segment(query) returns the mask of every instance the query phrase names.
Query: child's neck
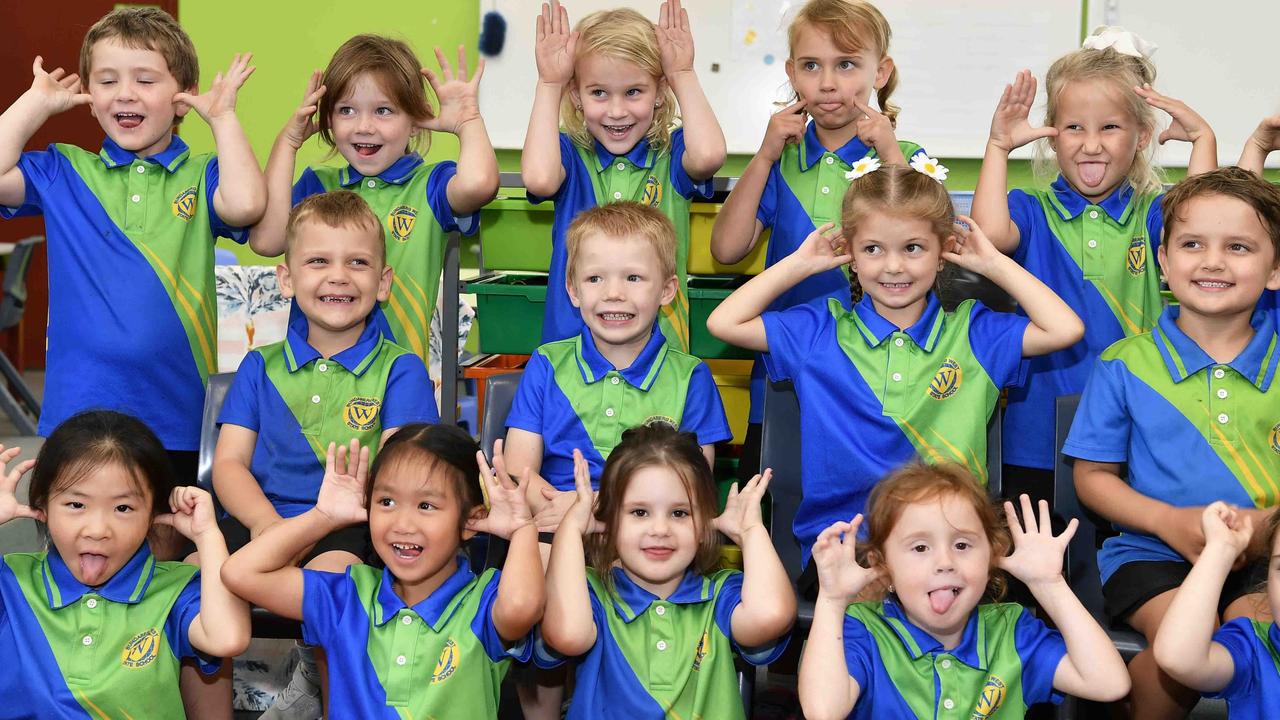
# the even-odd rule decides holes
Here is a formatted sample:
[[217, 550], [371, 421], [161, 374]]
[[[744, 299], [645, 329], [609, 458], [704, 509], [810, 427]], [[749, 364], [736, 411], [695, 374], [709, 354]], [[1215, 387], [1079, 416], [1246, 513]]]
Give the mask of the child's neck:
[[1227, 364], [1234, 360], [1248, 345], [1255, 333], [1251, 324], [1252, 312], [1238, 313], [1223, 317], [1212, 317], [1193, 312], [1188, 312], [1185, 307], [1180, 310], [1175, 324], [1207, 354], [1217, 364]]
[[325, 358], [331, 358], [335, 355], [354, 346], [362, 335], [367, 324], [367, 320], [351, 328], [336, 333], [312, 326], [309, 327], [307, 341], [311, 346]]
[[900, 331], [905, 331], [920, 321], [928, 304], [928, 296], [926, 295], [908, 306], [901, 308], [889, 308], [882, 305], [872, 299], [872, 306], [881, 317], [898, 327]]
[[455, 556], [434, 573], [416, 582], [408, 583], [397, 577], [393, 577], [392, 588], [396, 595], [409, 607], [415, 606], [430, 596], [449, 578], [459, 569]]
[[642, 578], [629, 570], [624, 566], [619, 565], [630, 580], [638, 586], [654, 595], [660, 600], [665, 600], [672, 595], [684, 580], [684, 574], [662, 583], [652, 583]]
[[830, 152], [835, 152], [848, 143], [857, 133], [857, 124], [852, 122], [842, 127], [831, 129], [824, 128], [815, 122], [814, 125], [817, 138], [824, 149]]
[[652, 330], [640, 338], [624, 344], [614, 344], [603, 342], [597, 337], [592, 336], [595, 341], [597, 350], [614, 368], [620, 371], [631, 367], [647, 345], [652, 335]]

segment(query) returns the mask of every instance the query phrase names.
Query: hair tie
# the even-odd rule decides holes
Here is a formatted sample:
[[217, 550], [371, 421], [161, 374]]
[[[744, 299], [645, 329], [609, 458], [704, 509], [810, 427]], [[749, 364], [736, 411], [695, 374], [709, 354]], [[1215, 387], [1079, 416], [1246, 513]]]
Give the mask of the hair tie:
[[[910, 161], [909, 166], [914, 170], [930, 177], [941, 183], [946, 180], [949, 170], [936, 159], [922, 153], [914, 156]], [[864, 176], [881, 168], [883, 164], [875, 157], [869, 154], [853, 164], [850, 171], [845, 173], [845, 178], [851, 181]]]
[[1117, 26], [1099, 26], [1083, 41], [1082, 49], [1103, 50], [1110, 48], [1121, 54], [1149, 60], [1152, 54], [1158, 49], [1157, 45], [1145, 40], [1133, 32]]

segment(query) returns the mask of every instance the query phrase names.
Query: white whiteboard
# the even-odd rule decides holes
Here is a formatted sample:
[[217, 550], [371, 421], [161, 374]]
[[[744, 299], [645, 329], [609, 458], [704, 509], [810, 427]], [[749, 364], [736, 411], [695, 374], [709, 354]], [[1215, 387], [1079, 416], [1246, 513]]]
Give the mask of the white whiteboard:
[[[903, 108], [897, 136], [921, 143], [932, 155], [946, 157], [981, 157], [988, 134], [991, 114], [1002, 88], [1024, 66], [1042, 77], [1052, 60], [1078, 46], [1082, 4], [1079, 0], [984, 0], [968, 3], [951, 0], [879, 0], [876, 4], [886, 15], [894, 32], [891, 50], [899, 68], [900, 84], [891, 99]], [[726, 135], [729, 153], [753, 154], [758, 148], [770, 114], [791, 95], [783, 67], [787, 54], [786, 27], [800, 0], [685, 0], [696, 42], [696, 70]], [[480, 14], [497, 9], [508, 21], [505, 47], [500, 56], [488, 59], [481, 90], [481, 104], [492, 140], [497, 148], [516, 149], [522, 147], [537, 76], [533, 50], [536, 19], [542, 3], [532, 0], [493, 0], [480, 3]], [[628, 5], [656, 20], [661, 0], [569, 0], [570, 23], [596, 10]]]
[[[1121, 25], [1160, 46], [1151, 58], [1157, 67], [1157, 90], [1187, 102], [1213, 126], [1217, 138], [1219, 165], [1235, 165], [1245, 141], [1263, 117], [1280, 111], [1280, 63], [1277, 59], [1275, 35], [1280, 26], [1280, 3], [1273, 0], [1217, 0], [1210, 6], [1197, 0], [1089, 0], [1090, 25]], [[1160, 163], [1167, 166], [1185, 166], [1191, 152], [1189, 143], [1170, 143], [1157, 150]], [[1268, 167], [1280, 167], [1280, 152], [1271, 156]]]

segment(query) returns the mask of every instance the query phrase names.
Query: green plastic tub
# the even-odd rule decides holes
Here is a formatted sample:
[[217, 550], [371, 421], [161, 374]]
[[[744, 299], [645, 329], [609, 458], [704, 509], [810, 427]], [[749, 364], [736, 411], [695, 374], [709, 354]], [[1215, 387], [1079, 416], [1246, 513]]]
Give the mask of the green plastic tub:
[[547, 275], [502, 273], [482, 276], [466, 285], [466, 292], [475, 294], [477, 302], [477, 323], [479, 327], [479, 348], [481, 353], [510, 354], [532, 354], [540, 344], [547, 287]]
[[688, 276], [688, 290], [690, 311], [691, 353], [703, 359], [750, 359], [755, 356], [750, 351], [727, 344], [711, 335], [706, 329], [706, 321], [711, 312], [737, 287], [746, 282], [747, 277], [730, 275], [712, 275], [708, 276]]

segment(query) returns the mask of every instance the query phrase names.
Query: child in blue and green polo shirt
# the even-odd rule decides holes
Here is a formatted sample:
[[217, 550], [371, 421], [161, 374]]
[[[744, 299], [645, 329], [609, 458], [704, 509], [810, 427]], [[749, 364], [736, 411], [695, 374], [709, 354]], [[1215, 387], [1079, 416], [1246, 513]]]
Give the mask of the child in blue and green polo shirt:
[[[843, 237], [828, 224], [811, 234], [797, 250], [733, 293], [708, 317], [708, 330], [727, 342], [764, 353], [771, 378], [793, 382], [801, 410], [802, 500], [792, 527], [807, 565], [810, 547], [821, 529], [864, 510], [871, 488], [891, 470], [917, 457], [929, 462], [958, 461], [985, 482], [987, 424], [1002, 388], [1021, 382], [1025, 358], [1065, 347], [1084, 333], [1079, 319], [1049, 288], [994, 248], [975, 224], [962, 216], [957, 224], [947, 190], [923, 165], [874, 167], [851, 182], [842, 210]], [[1026, 307], [1030, 318], [993, 311], [970, 299], [949, 314], [943, 311], [933, 287], [947, 262], [987, 277]], [[797, 282], [848, 263], [865, 295], [850, 311], [836, 299], [768, 312], [769, 303]]]
[[[192, 486], [176, 486], [164, 447], [154, 433], [138, 419], [106, 409], [76, 414], [55, 428], [39, 451], [29, 489], [30, 506], [20, 504], [14, 495], [20, 477], [33, 468], [33, 461], [20, 462], [10, 471], [6, 466], [18, 456], [19, 448], [0, 449], [0, 525], [14, 518], [32, 518], [46, 527], [49, 544], [47, 552], [6, 554], [0, 564], [0, 650], [8, 665], [0, 677], [0, 719], [186, 718], [179, 686], [180, 662], [192, 661], [206, 674], [215, 672], [224, 658], [242, 653], [250, 641], [249, 607], [224, 586], [220, 573], [228, 551], [217, 526], [214, 502], [208, 493]], [[149, 549], [148, 537], [156, 526], [168, 526], [195, 543], [200, 565], [157, 561]]]
[[673, 348], [687, 352], [690, 346], [688, 298], [686, 284], [691, 199], [696, 195], [711, 198], [710, 179], [726, 160], [726, 141], [693, 69], [694, 47], [687, 14], [679, 0], [663, 1], [657, 25], [629, 7], [592, 13], [571, 29], [565, 8], [552, 0], [538, 19], [535, 52], [539, 80], [521, 158], [521, 174], [531, 202], [555, 200], [552, 251], [542, 335], [544, 343], [575, 337], [582, 329], [582, 319], [565, 288], [570, 266], [566, 243], [568, 227], [582, 210], [624, 200], [638, 202], [656, 208], [674, 224], [676, 239], [675, 267], [678, 279], [674, 298], [660, 311], [659, 326]]
[[[1164, 196], [1164, 240], [1159, 251], [1160, 266], [1178, 303], [1164, 310], [1152, 331], [1117, 342], [1101, 355], [1085, 389], [1063, 452], [1075, 459], [1074, 478], [1081, 502], [1114, 524], [1119, 534], [1104, 541], [1098, 559], [1107, 614], [1128, 623], [1153, 642], [1169, 599], [1191, 571], [1190, 561], [1203, 553], [1202, 508], [1218, 500], [1237, 506], [1260, 528], [1280, 500], [1280, 384], [1276, 383], [1280, 352], [1275, 313], [1257, 306], [1262, 291], [1280, 289], [1280, 189], [1239, 168], [1223, 168], [1182, 181]], [[1218, 608], [1222, 619], [1258, 615], [1261, 605], [1255, 591], [1271, 563], [1261, 537], [1236, 562], [1237, 570], [1228, 575]], [[1186, 712], [1197, 701], [1195, 692], [1157, 674], [1148, 649], [1131, 663], [1135, 702], [1161, 717]]]
[[[375, 453], [381, 441], [407, 422], [438, 422], [432, 386], [422, 359], [384, 337], [377, 319], [392, 282], [392, 269], [384, 264], [383, 225], [356, 193], [337, 191], [307, 198], [290, 215], [285, 263], [278, 267], [281, 291], [295, 303], [285, 340], [251, 351], [242, 362], [219, 415], [220, 433], [214, 458], [213, 481], [219, 499], [229, 515], [220, 523], [233, 551], [283, 518], [296, 516], [314, 506], [324, 472], [325, 449], [329, 443], [357, 440]], [[343, 529], [317, 543], [301, 557], [305, 566], [337, 572], [351, 564], [366, 561], [367, 530], [362, 526]], [[318, 703], [313, 667], [304, 651], [294, 687]], [[287, 705], [297, 692], [282, 701]]]
[[[413, 424], [402, 428], [386, 442], [369, 469], [369, 447], [328, 445], [325, 475], [315, 507], [272, 526], [231, 557], [224, 568], [228, 585], [243, 597], [279, 615], [302, 620], [304, 640], [325, 649], [330, 671], [328, 717], [397, 720], [403, 718], [496, 718], [500, 687], [511, 658], [528, 660], [532, 646], [530, 632], [543, 614], [545, 595], [536, 531], [522, 492], [504, 472], [492, 473], [473, 439], [457, 426]], [[341, 573], [298, 569], [292, 559], [342, 526], [367, 522], [374, 550], [386, 569], [354, 564]], [[479, 531], [510, 541], [503, 570], [487, 569], [478, 578], [469, 567], [461, 543]]]
[[[387, 235], [386, 263], [395, 270], [396, 280], [377, 320], [388, 338], [430, 363], [430, 327], [441, 275], [447, 233], [458, 231], [471, 236], [479, 229], [477, 210], [495, 196], [498, 186], [497, 160], [478, 109], [478, 86], [483, 66], [468, 80], [465, 56], [460, 47], [456, 78], [443, 53], [436, 49], [442, 77], [422, 67], [407, 43], [376, 34], [354, 36], [337, 49], [323, 73], [313, 73], [300, 108], [294, 113], [275, 141], [267, 163], [268, 205], [262, 221], [252, 229], [253, 243], [262, 245], [261, 255], [276, 256], [285, 250], [285, 227], [290, 209], [312, 195], [344, 188], [360, 194], [384, 224]], [[307, 139], [316, 134], [348, 163], [345, 167], [307, 167], [292, 188], [297, 151]], [[460, 148], [458, 162], [425, 163], [416, 150], [428, 146], [431, 130], [455, 134]], [[439, 101], [438, 111], [432, 109], [422, 80], [425, 75]]]
[[[129, 7], [110, 12], [90, 29], [81, 48], [80, 75], [44, 71], [37, 57], [32, 86], [0, 118], [0, 216], [45, 215], [50, 284], [45, 394], [39, 428], [43, 436], [78, 410], [113, 407], [138, 417], [155, 430], [173, 457], [181, 482], [193, 483], [207, 375], [216, 371], [217, 343], [213, 243], [217, 235], [243, 242], [242, 228], [259, 220], [266, 202], [263, 177], [235, 113], [237, 91], [253, 71], [248, 55], [238, 56], [207, 92], [198, 96], [198, 59], [189, 37], [172, 17], [155, 8]], [[50, 116], [86, 103], [106, 134], [100, 153], [57, 143], [42, 151], [21, 153], [23, 146]], [[173, 129], [192, 108], [210, 125], [219, 155], [193, 155]]]
[[[1021, 523], [1012, 502], [1004, 502], [1005, 528], [983, 486], [961, 465], [912, 463], [884, 479], [872, 493], [867, 517], [866, 568], [855, 553], [862, 514], [824, 528], [812, 550], [820, 584], [812, 624], [799, 669], [799, 695], [806, 716], [826, 718], [971, 718], [975, 720], [1022, 719], [1032, 704], [1061, 701], [1063, 693], [1103, 702], [1118, 700], [1130, 690], [1123, 661], [1104, 630], [1076, 597], [1062, 575], [1064, 550], [1078, 523], [1074, 518], [1061, 535], [1053, 536], [1047, 502], [1040, 500], [1038, 519], [1028, 495], [1021, 495]], [[1057, 631], [1017, 603], [998, 603], [1006, 583], [1001, 570], [1025, 584]], [[881, 601], [866, 601], [864, 596], [887, 588]]]

